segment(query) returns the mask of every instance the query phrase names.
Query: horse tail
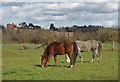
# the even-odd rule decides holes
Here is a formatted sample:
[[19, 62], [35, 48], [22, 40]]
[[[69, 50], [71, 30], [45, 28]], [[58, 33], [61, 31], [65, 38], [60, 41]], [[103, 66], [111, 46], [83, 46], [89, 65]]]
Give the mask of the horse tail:
[[73, 60], [73, 65], [75, 65], [75, 63], [78, 53], [78, 48], [76, 42], [73, 42], [74, 47], [74, 51]]
[[101, 52], [102, 48], [102, 44], [99, 40], [98, 43], [99, 47], [98, 45], [98, 50], [100, 58], [101, 59], [102, 59], [102, 55]]

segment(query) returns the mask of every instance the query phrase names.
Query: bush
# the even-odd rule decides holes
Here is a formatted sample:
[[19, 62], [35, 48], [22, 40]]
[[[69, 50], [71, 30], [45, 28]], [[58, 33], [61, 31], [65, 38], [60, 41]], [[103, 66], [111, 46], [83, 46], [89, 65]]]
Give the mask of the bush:
[[41, 29], [39, 30], [28, 31], [24, 30], [19, 31], [11, 30], [7, 30], [3, 32], [2, 38], [3, 40], [2, 39], [3, 43], [31, 43], [40, 44], [44, 42], [46, 43], [44, 44], [47, 44], [53, 41], [55, 40], [53, 39], [55, 39], [53, 34], [50, 33], [50, 31], [46, 31]]
[[67, 39], [72, 41], [81, 40], [83, 41], [88, 40], [93, 40], [93, 39], [102, 41], [103, 42], [111, 42], [113, 41], [118, 42], [118, 30], [114, 29], [106, 29], [104, 28], [97, 31], [93, 32], [87, 32], [75, 31], [73, 35], [74, 36], [68, 37], [66, 37], [65, 34], [61, 35], [55, 35], [53, 31], [40, 29], [38, 30], [34, 30], [30, 31], [26, 30], [21, 30], [17, 31], [13, 30], [3, 30], [2, 38], [2, 42], [7, 44], [8, 43], [26, 43], [41, 44], [45, 44], [47, 45], [56, 40], [57, 41], [62, 41], [67, 40]]

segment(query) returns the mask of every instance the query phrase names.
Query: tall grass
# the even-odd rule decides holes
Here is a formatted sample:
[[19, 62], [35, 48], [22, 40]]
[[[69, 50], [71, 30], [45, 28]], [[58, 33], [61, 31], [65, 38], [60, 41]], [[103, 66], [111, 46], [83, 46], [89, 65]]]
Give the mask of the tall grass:
[[81, 40], [88, 40], [92, 39], [99, 40], [103, 42], [111, 42], [113, 41], [118, 42], [118, 30], [112, 29], [101, 29], [94, 32], [87, 32], [75, 31], [73, 35], [74, 36], [68, 37], [64, 36], [66, 35], [59, 36], [61, 35], [56, 35], [53, 31], [40, 29], [38, 30], [27, 31], [25, 30], [20, 31], [10, 30], [3, 30], [2, 38], [3, 40], [2, 39], [3, 43], [7, 44], [5, 43], [30, 43], [39, 44], [43, 43], [48, 44], [55, 40], [58, 41], [62, 41], [68, 39], [72, 41]]

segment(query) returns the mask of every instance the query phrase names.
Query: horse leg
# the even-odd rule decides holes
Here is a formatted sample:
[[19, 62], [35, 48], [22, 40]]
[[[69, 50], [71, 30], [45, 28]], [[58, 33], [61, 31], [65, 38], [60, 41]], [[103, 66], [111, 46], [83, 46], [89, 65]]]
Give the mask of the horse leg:
[[81, 63], [83, 63], [83, 61], [80, 51], [78, 53], [81, 60]]
[[95, 55], [95, 50], [92, 50], [92, 59], [90, 63], [92, 63], [94, 61]]
[[97, 50], [95, 50], [95, 51], [97, 58], [97, 62], [99, 63], [100, 62], [99, 59], [99, 53], [98, 55]]
[[70, 59], [70, 66], [68, 67], [73, 68], [73, 61], [72, 54], [68, 54], [68, 55]]
[[66, 58], [68, 63], [70, 63], [70, 59], [66, 53], [65, 56]]
[[55, 65], [57, 68], [57, 55], [54, 55]]
[[52, 55], [49, 54], [48, 59], [46, 63], [45, 67], [47, 67], [50, 60], [52, 56]]

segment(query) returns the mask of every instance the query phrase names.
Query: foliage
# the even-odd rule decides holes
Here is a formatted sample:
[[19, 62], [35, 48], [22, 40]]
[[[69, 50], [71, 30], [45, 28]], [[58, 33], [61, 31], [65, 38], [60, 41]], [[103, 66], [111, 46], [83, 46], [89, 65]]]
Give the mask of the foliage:
[[42, 27], [40, 26], [32, 24], [34, 23], [29, 23], [28, 26], [26, 22], [23, 22], [19, 24], [21, 26], [18, 28], [23, 29], [40, 29]]
[[98, 30], [99, 31], [91, 32], [84, 32], [78, 31], [74, 32], [74, 37], [76, 37], [76, 39], [80, 40], [84, 40], [82, 41], [87, 40], [93, 40], [91, 39], [99, 40], [103, 42], [112, 42], [113, 41], [118, 42], [118, 30], [116, 29], [103, 29], [105, 28]]
[[48, 44], [55, 40], [60, 41], [62, 41], [68, 39], [72, 41], [80, 40], [84, 41], [85, 40], [93, 40], [91, 39], [99, 40], [103, 42], [111, 42], [113, 41], [118, 42], [118, 30], [116, 29], [100, 29], [94, 32], [87, 32], [77, 31], [73, 32], [73, 36], [67, 37], [65, 35], [65, 28], [63, 32], [62, 30], [62, 35], [57, 35], [53, 32], [55, 31], [48, 30], [38, 29], [36, 30], [21, 30], [17, 31], [13, 30], [3, 30], [2, 39], [3, 43], [29, 43], [42, 44], [44, 42], [46, 44]]
[[44, 30], [40, 29], [38, 30], [29, 30], [31, 31], [27, 30], [21, 30], [17, 31], [13, 30], [7, 30], [3, 32], [2, 39], [3, 43], [7, 44], [8, 43], [29, 43], [42, 44], [44, 41], [46, 45], [47, 44], [48, 44], [54, 40], [55, 40], [55, 38], [53, 34], [49, 31]]
[[72, 29], [71, 29], [68, 27], [65, 28], [66, 32], [73, 32]]
[[18, 25], [22, 26], [19, 28], [25, 29], [29, 28], [28, 27], [27, 23], [25, 22], [23, 22]]
[[56, 31], [56, 29], [53, 23], [51, 23], [50, 26], [50, 30]]

